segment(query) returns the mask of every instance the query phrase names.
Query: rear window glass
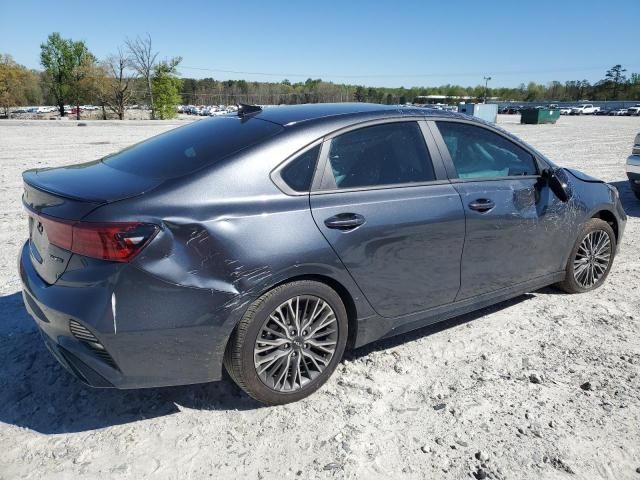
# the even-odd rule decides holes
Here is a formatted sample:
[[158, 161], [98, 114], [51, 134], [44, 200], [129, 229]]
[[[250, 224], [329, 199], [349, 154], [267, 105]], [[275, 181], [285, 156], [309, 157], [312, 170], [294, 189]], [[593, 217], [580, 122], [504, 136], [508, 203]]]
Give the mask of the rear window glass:
[[104, 163], [116, 169], [137, 175], [160, 179], [166, 179], [178, 177], [215, 163], [228, 156], [243, 149], [256, 144], [280, 132], [283, 128], [276, 124], [256, 119], [245, 120], [235, 116], [226, 116], [193, 122], [186, 126], [173, 130], [132, 146], [120, 152], [103, 159]]
[[303, 153], [293, 160], [282, 170], [281, 175], [282, 179], [294, 190], [300, 192], [309, 191], [318, 156], [320, 149], [320, 144]]

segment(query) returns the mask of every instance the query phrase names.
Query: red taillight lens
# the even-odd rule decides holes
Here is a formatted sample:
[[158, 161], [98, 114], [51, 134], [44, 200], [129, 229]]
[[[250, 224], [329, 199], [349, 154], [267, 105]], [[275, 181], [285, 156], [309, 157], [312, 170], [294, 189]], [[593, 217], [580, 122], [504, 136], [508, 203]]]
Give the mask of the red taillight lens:
[[50, 243], [66, 250], [72, 250], [73, 224], [55, 220], [48, 217], [32, 215], [35, 222], [40, 222], [46, 233]]
[[155, 235], [159, 229], [156, 225], [138, 222], [99, 223], [79, 222], [69, 222], [28, 212], [36, 222], [40, 222], [50, 243], [64, 249], [83, 256], [91, 257], [110, 261], [127, 262], [133, 259]]
[[136, 222], [126, 223], [114, 223], [96, 224], [79, 222], [73, 226], [73, 238], [71, 251], [80, 255], [112, 261], [126, 262], [135, 257], [156, 233], [158, 228], [154, 225]]

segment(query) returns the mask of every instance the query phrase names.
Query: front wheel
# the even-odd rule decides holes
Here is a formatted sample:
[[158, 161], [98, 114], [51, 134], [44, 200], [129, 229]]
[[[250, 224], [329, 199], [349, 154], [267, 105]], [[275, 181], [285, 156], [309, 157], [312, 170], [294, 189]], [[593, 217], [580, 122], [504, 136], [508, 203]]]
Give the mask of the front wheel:
[[601, 286], [607, 277], [612, 265], [616, 249], [616, 240], [612, 227], [606, 222], [597, 218], [591, 218], [584, 226], [572, 250], [566, 266], [566, 275], [564, 281], [557, 285], [568, 293], [582, 293], [590, 291]]
[[281, 285], [266, 293], [250, 306], [231, 336], [225, 354], [225, 367], [234, 381], [249, 395], [260, 402], [271, 405], [285, 404], [305, 398], [323, 385], [335, 369], [343, 354], [346, 344], [348, 332], [347, 314], [341, 298], [333, 289], [322, 283], [305, 280]]

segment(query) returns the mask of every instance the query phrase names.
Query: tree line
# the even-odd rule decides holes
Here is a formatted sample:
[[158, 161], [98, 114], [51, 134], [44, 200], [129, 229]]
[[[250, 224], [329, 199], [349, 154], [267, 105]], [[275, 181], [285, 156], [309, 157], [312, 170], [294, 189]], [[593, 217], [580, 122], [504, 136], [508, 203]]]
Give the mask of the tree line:
[[615, 65], [606, 72], [603, 79], [593, 84], [586, 80], [573, 80], [564, 82], [554, 81], [544, 84], [532, 82], [513, 88], [488, 88], [485, 93], [485, 85], [469, 87], [449, 84], [435, 87], [390, 88], [386, 87], [368, 87], [360, 85], [341, 84], [310, 78], [303, 82], [292, 83], [286, 79], [281, 82], [251, 82], [243, 80], [216, 80], [212, 78], [197, 79], [183, 78], [181, 94], [183, 104], [205, 105], [238, 103], [275, 104], [287, 104], [348, 101], [382, 103], [387, 104], [426, 103], [428, 99], [422, 98], [431, 95], [442, 95], [450, 103], [457, 103], [459, 98], [466, 97], [480, 102], [486, 96], [503, 101], [530, 102], [552, 101], [559, 102], [571, 102], [585, 100], [618, 100], [623, 99], [636, 100], [640, 99], [640, 74], [632, 73], [627, 78], [625, 69], [620, 65]]
[[100, 60], [91, 53], [84, 42], [62, 38], [59, 33], [52, 33], [40, 47], [40, 59], [43, 71], [31, 70], [16, 63], [9, 54], [0, 54], [0, 106], [7, 115], [9, 107], [27, 105], [56, 105], [62, 117], [66, 114], [65, 105], [76, 106], [76, 116], [80, 119], [80, 105], [91, 104], [101, 107], [103, 118], [107, 118], [107, 111], [124, 120], [126, 110], [133, 102], [148, 105], [152, 119], [172, 118], [176, 113], [176, 105], [180, 103], [181, 80], [178, 76], [177, 69], [181, 61], [180, 56], [159, 61], [159, 52], [155, 51], [150, 36], [127, 39], [115, 52]]
[[65, 105], [92, 104], [101, 107], [103, 118], [109, 114], [123, 120], [127, 108], [133, 104], [143, 104], [149, 106], [151, 118], [165, 119], [175, 116], [177, 104], [208, 105], [225, 105], [241, 103], [263, 104], [288, 104], [349, 101], [394, 104], [411, 102], [426, 103], [425, 95], [441, 95], [450, 103], [456, 103], [458, 98], [466, 97], [480, 101], [486, 96], [504, 101], [523, 102], [640, 99], [640, 73], [630, 73], [621, 65], [615, 65], [605, 72], [602, 79], [592, 84], [586, 80], [553, 81], [545, 84], [530, 82], [514, 88], [476, 86], [444, 85], [433, 87], [391, 88], [337, 83], [310, 78], [302, 82], [292, 82], [287, 79], [277, 82], [179, 78], [178, 69], [182, 59], [177, 57], [160, 60], [149, 35], [125, 40], [123, 45], [103, 59], [96, 59], [84, 42], [61, 38], [60, 33], [52, 33], [40, 47], [41, 70], [31, 70], [16, 63], [9, 54], [0, 54], [0, 106], [6, 114], [10, 107], [28, 105], [56, 105], [61, 115], [65, 115]]

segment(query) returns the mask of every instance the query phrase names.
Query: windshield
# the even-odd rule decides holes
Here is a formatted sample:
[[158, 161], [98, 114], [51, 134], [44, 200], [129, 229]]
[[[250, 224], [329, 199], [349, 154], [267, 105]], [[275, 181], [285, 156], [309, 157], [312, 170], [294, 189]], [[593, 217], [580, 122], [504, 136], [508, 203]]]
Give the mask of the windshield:
[[103, 162], [110, 167], [133, 174], [158, 179], [166, 179], [175, 178], [195, 171], [205, 166], [212, 165], [234, 153], [272, 137], [284, 129], [279, 125], [258, 119], [245, 119], [229, 115], [198, 121], [157, 136], [128, 148], [113, 155], [104, 158]]

